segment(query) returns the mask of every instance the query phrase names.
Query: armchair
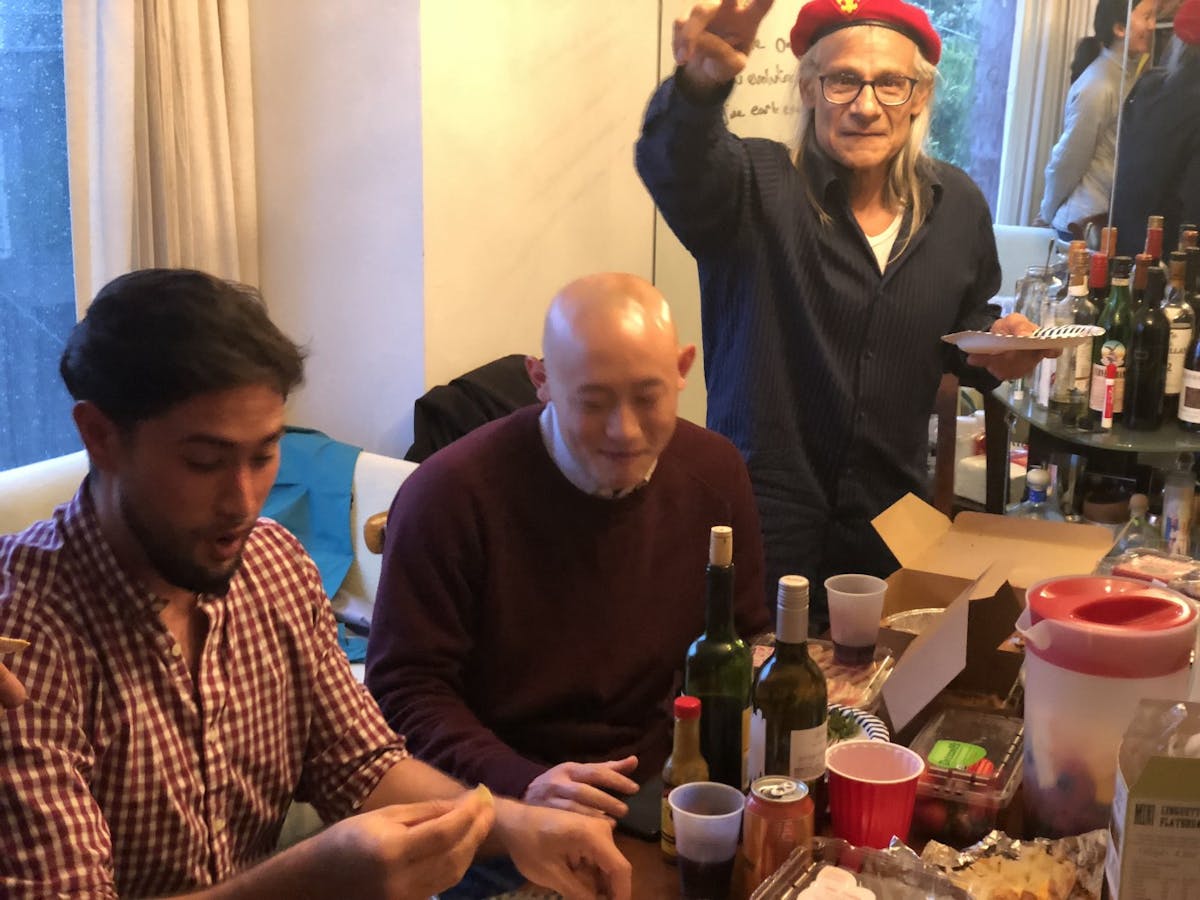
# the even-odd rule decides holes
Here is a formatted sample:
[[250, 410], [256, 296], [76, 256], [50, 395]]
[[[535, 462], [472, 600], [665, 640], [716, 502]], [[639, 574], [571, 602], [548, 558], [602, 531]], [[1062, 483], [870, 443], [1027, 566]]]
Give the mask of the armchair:
[[[354, 543], [354, 561], [340, 589], [331, 601], [336, 614], [343, 621], [363, 627], [369, 626], [382, 563], [379, 552], [368, 549], [364, 526], [368, 518], [388, 508], [400, 484], [417, 467], [416, 463], [364, 451], [358, 457], [353, 476], [350, 528]], [[84, 450], [74, 453], [0, 472], [0, 533], [10, 533], [22, 530], [37, 520], [48, 517], [56, 506], [70, 500], [87, 472], [88, 462]]]

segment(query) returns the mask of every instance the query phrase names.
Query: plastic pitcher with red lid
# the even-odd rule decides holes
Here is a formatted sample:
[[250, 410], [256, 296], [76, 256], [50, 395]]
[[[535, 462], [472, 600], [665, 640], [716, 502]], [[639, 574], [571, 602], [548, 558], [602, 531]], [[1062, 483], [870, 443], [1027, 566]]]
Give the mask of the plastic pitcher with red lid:
[[1183, 699], [1188, 696], [1191, 660], [1200, 615], [1192, 601], [1178, 593], [1133, 579], [1104, 576], [1067, 576], [1045, 580], [1030, 587], [1026, 594], [1027, 607], [1016, 624], [1026, 643], [1025, 744], [1024, 796], [1029, 827], [1036, 833], [1051, 836], [1081, 833], [1108, 824], [1119, 745], [1139, 698]]

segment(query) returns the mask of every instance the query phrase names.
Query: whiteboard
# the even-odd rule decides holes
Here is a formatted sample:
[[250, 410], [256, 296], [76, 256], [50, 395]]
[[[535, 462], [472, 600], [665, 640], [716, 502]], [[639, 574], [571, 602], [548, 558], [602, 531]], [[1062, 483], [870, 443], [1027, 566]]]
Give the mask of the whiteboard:
[[[795, 83], [798, 62], [790, 50], [789, 33], [795, 21], [796, 9], [792, 4], [779, 2], [774, 5], [761, 24], [756, 45], [726, 104], [726, 114], [730, 130], [741, 136], [771, 138], [792, 145], [798, 118], [799, 98]], [[695, 261], [656, 211], [655, 225], [654, 282], [670, 301], [683, 339], [701, 346], [701, 330], [699, 288]], [[705, 422], [706, 396], [703, 390], [702, 350], [687, 389], [681, 399], [681, 415], [701, 425]], [[661, 33], [662, 44], [660, 80], [674, 72], [671, 44], [673, 18], [686, 15], [693, 3], [666, 0]]]

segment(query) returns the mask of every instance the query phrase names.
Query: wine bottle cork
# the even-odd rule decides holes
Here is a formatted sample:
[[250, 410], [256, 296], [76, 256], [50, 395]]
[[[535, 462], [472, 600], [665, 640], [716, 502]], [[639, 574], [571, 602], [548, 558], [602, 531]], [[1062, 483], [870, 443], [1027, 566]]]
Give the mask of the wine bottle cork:
[[728, 526], [712, 526], [710, 536], [709, 565], [726, 567], [732, 565], [732, 528]]

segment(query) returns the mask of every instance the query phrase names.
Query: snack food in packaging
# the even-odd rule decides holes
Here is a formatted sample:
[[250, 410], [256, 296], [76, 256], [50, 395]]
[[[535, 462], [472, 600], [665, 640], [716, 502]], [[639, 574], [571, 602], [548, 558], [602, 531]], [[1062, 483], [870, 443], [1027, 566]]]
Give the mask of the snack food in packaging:
[[939, 869], [978, 900], [1098, 900], [1102, 885], [1107, 831], [1097, 830], [1082, 835], [1053, 841], [1042, 839], [1027, 841], [1014, 840], [1000, 831], [993, 831], [979, 842], [963, 852], [931, 840], [920, 857], [923, 861]]
[[1109, 893], [1113, 900], [1136, 900], [1143, 897], [1186, 898], [1200, 896], [1200, 703], [1142, 700], [1123, 738], [1119, 752], [1112, 815], [1110, 823], [1112, 845], [1106, 865]]

